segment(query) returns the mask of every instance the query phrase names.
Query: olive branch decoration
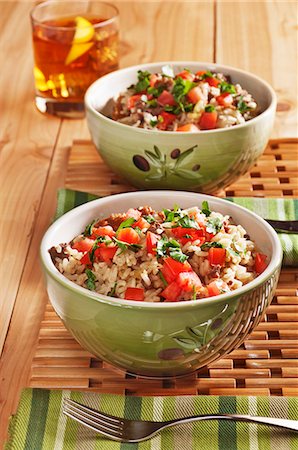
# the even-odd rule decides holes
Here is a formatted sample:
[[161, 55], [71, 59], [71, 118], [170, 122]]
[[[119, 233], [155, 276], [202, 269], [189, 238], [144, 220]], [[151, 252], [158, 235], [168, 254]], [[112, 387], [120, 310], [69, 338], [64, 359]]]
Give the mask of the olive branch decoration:
[[172, 175], [185, 179], [197, 181], [202, 176], [196, 172], [201, 168], [197, 163], [191, 170], [183, 167], [184, 164], [195, 149], [197, 145], [191, 147], [182, 152], [177, 148], [172, 150], [170, 157], [172, 158], [167, 160], [167, 155], [161, 153], [160, 149], [155, 145], [153, 146], [154, 151], [144, 150], [146, 158], [140, 155], [135, 155], [133, 158], [134, 165], [139, 169], [146, 172], [150, 171], [152, 166], [152, 173], [148, 174], [145, 181], [158, 181], [163, 180]]

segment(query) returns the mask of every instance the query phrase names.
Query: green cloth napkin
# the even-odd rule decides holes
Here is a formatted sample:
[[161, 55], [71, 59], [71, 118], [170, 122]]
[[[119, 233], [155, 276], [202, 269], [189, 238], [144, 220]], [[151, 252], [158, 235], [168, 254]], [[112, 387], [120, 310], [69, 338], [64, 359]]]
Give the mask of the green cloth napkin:
[[[262, 198], [247, 198], [235, 197], [226, 199], [230, 201], [246, 208], [256, 213], [262, 217], [267, 219], [284, 220], [298, 220], [298, 199], [278, 199], [272, 198], [268, 199]], [[58, 190], [58, 197], [56, 218], [75, 207], [94, 199], [99, 198], [92, 194], [64, 189]], [[284, 255], [283, 260], [283, 266], [298, 266], [298, 235], [294, 234], [278, 233], [282, 246]]]
[[6, 450], [140, 450], [287, 450], [298, 450], [298, 435], [293, 432], [267, 426], [229, 421], [206, 421], [180, 425], [163, 431], [149, 440], [138, 444], [127, 444], [111, 441], [63, 415], [62, 410], [62, 399], [68, 397], [81, 403], [110, 414], [131, 419], [138, 419], [160, 421], [197, 414], [232, 413], [286, 418], [298, 420], [298, 398], [293, 397], [197, 396], [137, 397], [62, 390], [25, 389], [22, 393], [18, 409], [10, 424], [10, 439], [6, 446]]

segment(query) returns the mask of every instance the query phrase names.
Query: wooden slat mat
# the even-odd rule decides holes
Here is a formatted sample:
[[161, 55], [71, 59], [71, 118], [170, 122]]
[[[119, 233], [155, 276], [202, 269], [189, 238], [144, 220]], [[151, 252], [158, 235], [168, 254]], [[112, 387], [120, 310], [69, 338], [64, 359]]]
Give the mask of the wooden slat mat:
[[[222, 359], [195, 374], [186, 377], [168, 380], [148, 380], [129, 375], [96, 358], [86, 351], [73, 339], [48, 303], [45, 314], [41, 326], [38, 343], [32, 366], [30, 387], [65, 388], [131, 395], [174, 395], [191, 394], [232, 395], [298, 395], [298, 276], [297, 269], [282, 269], [276, 294], [271, 305], [267, 310], [264, 319], [241, 347]], [[294, 197], [298, 194], [297, 177], [297, 140], [293, 139], [271, 140], [265, 152], [251, 171], [220, 195], [224, 196]], [[107, 168], [89, 141], [75, 141], [70, 152], [65, 184], [67, 188], [91, 192], [98, 195], [106, 195], [135, 189], [124, 183]]]

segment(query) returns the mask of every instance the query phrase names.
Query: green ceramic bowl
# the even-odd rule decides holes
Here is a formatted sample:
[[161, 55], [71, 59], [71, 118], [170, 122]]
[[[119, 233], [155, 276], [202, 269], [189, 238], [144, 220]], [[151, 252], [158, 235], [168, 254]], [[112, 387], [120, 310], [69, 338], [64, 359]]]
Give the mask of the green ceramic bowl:
[[[167, 377], [187, 374], [220, 358], [240, 345], [248, 334], [254, 329], [272, 298], [280, 270], [282, 255], [281, 245], [275, 232], [265, 221], [247, 210], [225, 200], [194, 193], [171, 191], [145, 191], [115, 195], [90, 202], [67, 213], [51, 225], [43, 238], [41, 246], [41, 257], [46, 280], [48, 294], [55, 310], [74, 337], [83, 347], [99, 358], [131, 373], [147, 376]], [[151, 205], [154, 209], [171, 208], [176, 204], [184, 208], [199, 205], [204, 199], [208, 201], [212, 209], [232, 216], [235, 222], [243, 225], [262, 251], [269, 256], [270, 262], [266, 270], [252, 282], [231, 293], [201, 300], [172, 303], [156, 303], [132, 301], [113, 298], [98, 294], [76, 285], [60, 274], [52, 262], [47, 249], [62, 242], [68, 242], [77, 235], [96, 217], [105, 217], [114, 212], [125, 212], [128, 208], [143, 205]]]
[[[88, 90], [85, 97], [86, 116], [92, 139], [99, 153], [112, 170], [137, 188], [154, 189], [170, 189], [189, 190], [213, 194], [234, 182], [251, 168], [262, 153], [268, 141], [274, 121], [276, 105], [276, 96], [272, 88], [264, 81], [252, 74], [231, 67], [214, 64], [190, 62], [166, 62], [147, 64], [126, 68], [109, 74], [94, 82]], [[238, 83], [252, 94], [260, 106], [262, 114], [244, 124], [222, 129], [202, 131], [196, 133], [186, 132], [168, 132], [156, 130], [146, 130], [122, 124], [110, 119], [112, 99], [136, 81], [138, 69], [154, 72], [160, 72], [162, 67], [167, 64], [172, 65], [176, 74], [186, 67], [195, 72], [206, 69], [230, 75], [233, 83]]]

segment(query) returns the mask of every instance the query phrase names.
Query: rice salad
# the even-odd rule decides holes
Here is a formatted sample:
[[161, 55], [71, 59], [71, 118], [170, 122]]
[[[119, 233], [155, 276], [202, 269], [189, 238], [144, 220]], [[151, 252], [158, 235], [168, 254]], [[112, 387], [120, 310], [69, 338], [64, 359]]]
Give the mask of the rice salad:
[[239, 83], [232, 84], [229, 76], [221, 73], [217, 73], [206, 70], [193, 73], [187, 69], [175, 75], [171, 66], [164, 66], [161, 73], [154, 73], [138, 70], [138, 82], [130, 86], [115, 99], [112, 117], [115, 121], [131, 126], [153, 130], [172, 131], [185, 131], [194, 132], [219, 128], [225, 128], [244, 123], [260, 113], [259, 108], [255, 100]]
[[176, 206], [170, 210], [155, 211], [149, 206], [129, 209], [126, 213], [114, 214], [102, 220], [95, 219], [92, 223], [88, 224], [83, 232], [68, 243], [62, 243], [49, 249], [52, 260], [58, 270], [71, 281], [85, 288], [108, 296], [131, 300], [155, 302], [172, 302], [190, 300], [197, 300], [233, 291], [250, 282], [266, 269], [266, 255], [260, 253], [241, 225], [235, 224], [229, 216], [210, 210], [208, 203], [204, 200], [200, 210], [197, 206], [183, 210]]

